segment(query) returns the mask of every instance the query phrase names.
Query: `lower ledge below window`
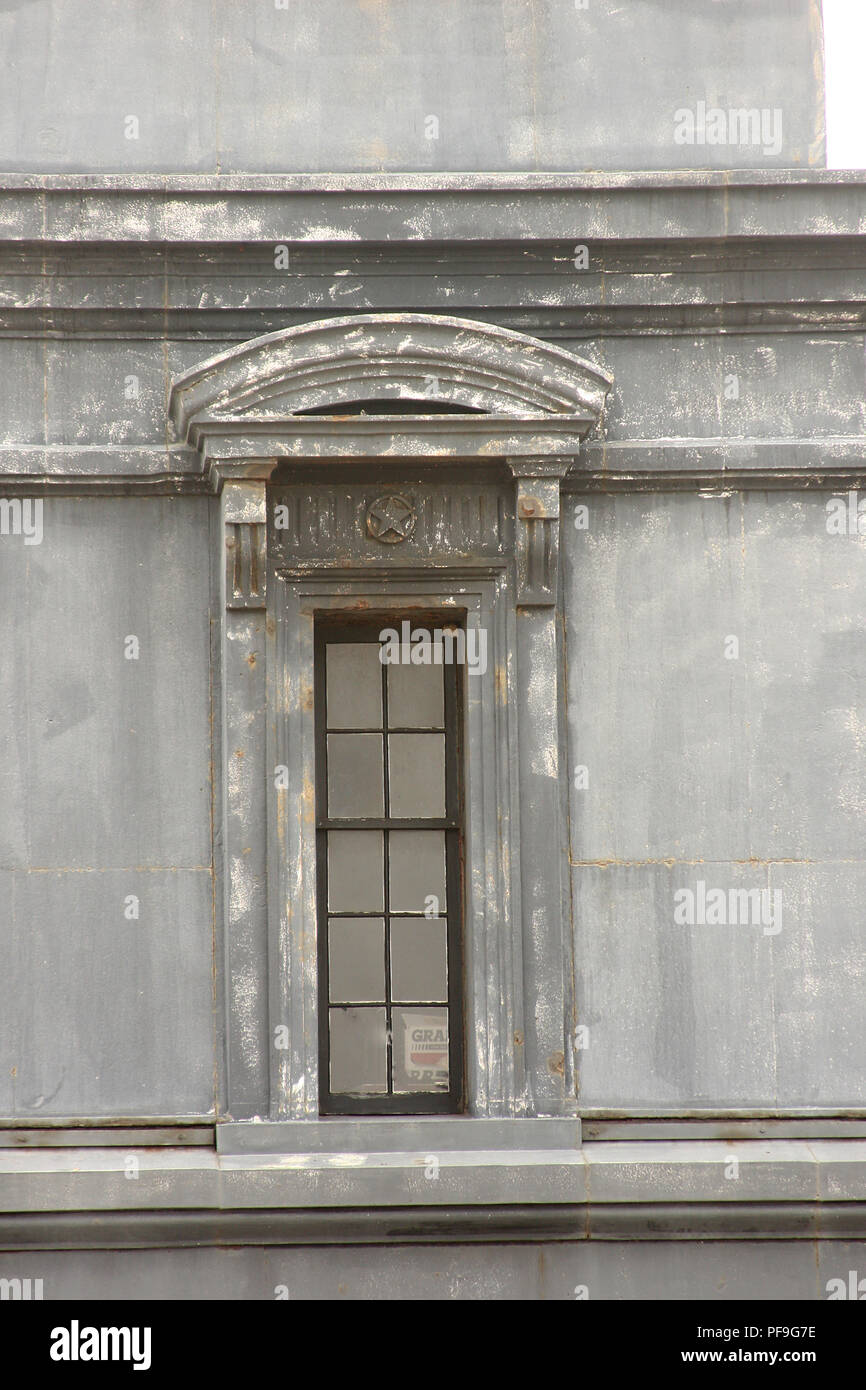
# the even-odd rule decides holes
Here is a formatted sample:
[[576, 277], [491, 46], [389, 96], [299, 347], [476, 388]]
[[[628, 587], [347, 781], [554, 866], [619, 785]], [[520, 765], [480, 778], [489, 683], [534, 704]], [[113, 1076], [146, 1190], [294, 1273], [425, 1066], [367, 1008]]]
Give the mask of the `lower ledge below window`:
[[576, 1149], [581, 1145], [581, 1122], [575, 1118], [485, 1118], [433, 1115], [389, 1117], [333, 1117], [307, 1121], [257, 1121], [221, 1122], [216, 1129], [216, 1147], [219, 1154], [289, 1154], [441, 1152], [495, 1150], [544, 1151]]
[[607, 1142], [543, 1149], [497, 1148], [242, 1154], [215, 1153], [212, 1149], [83, 1148], [0, 1151], [0, 1250], [252, 1245], [487, 1241], [866, 1239], [866, 1140]]

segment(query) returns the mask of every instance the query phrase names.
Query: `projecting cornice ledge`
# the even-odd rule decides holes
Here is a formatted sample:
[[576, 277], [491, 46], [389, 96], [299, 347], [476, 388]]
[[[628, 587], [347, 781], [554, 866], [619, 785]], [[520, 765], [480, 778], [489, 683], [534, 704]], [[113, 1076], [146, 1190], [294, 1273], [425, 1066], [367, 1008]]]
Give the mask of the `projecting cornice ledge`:
[[[863, 1240], [866, 1229], [864, 1189], [865, 1142], [857, 1141], [716, 1142], [595, 1143], [576, 1148], [435, 1151], [438, 1177], [429, 1180], [429, 1151], [225, 1155], [202, 1149], [54, 1149], [0, 1152], [0, 1250], [209, 1245], [388, 1243], [477, 1240], [708, 1239]], [[137, 1159], [138, 1180], [132, 1185], [124, 1176], [130, 1153]]]
[[863, 172], [802, 169], [516, 173], [404, 173], [257, 175], [174, 175], [0, 174], [0, 219], [4, 240], [58, 244], [211, 245], [356, 243], [519, 240], [533, 243], [543, 239], [639, 241], [655, 238], [682, 243], [691, 239], [788, 236], [826, 238], [861, 235], [866, 224], [866, 179]]
[[568, 351], [498, 326], [439, 315], [404, 313], [341, 317], [271, 333], [220, 354], [174, 380], [168, 410], [175, 440], [198, 450], [215, 485], [226, 477], [266, 477], [277, 459], [309, 461], [355, 458], [471, 458], [479, 462], [542, 455], [570, 457], [599, 422], [612, 381], [607, 375]]

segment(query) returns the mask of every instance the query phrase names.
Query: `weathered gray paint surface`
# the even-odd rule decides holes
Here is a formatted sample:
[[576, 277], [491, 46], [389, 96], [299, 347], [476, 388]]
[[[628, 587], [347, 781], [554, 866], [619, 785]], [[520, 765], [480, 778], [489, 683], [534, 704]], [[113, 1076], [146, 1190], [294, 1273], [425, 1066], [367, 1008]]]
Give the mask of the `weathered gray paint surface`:
[[[661, 1299], [713, 1301], [778, 1299], [803, 1301], [826, 1299], [829, 1279], [848, 1279], [849, 1269], [864, 1269], [866, 1242], [602, 1242], [580, 1244], [351, 1247], [334, 1249], [159, 1250], [128, 1252], [79, 1252], [0, 1255], [0, 1277], [42, 1278], [45, 1300], [105, 1298], [107, 1289], [115, 1299], [206, 1299], [241, 1300], [330, 1300], [539, 1300]], [[573, 1315], [574, 1326], [580, 1327], [580, 1308]]]
[[[209, 526], [207, 499], [163, 498], [45, 499], [42, 544], [28, 546], [21, 535], [0, 538], [0, 586], [14, 601], [3, 605], [0, 676], [3, 728], [4, 795], [0, 801], [0, 870], [4, 967], [0, 979], [4, 1063], [0, 1075], [3, 1113], [20, 1117], [203, 1114], [213, 1111], [213, 983]], [[126, 638], [138, 637], [139, 659], [125, 659]], [[132, 896], [138, 899], [138, 920], [124, 915]]]
[[688, 333], [674, 336], [563, 341], [562, 345], [588, 357], [611, 373], [617, 383], [606, 412], [605, 438], [612, 440], [720, 437], [726, 439], [819, 438], [823, 436], [862, 436], [866, 427], [866, 400], [864, 396], [864, 335], [853, 330], [841, 335], [758, 331], [733, 335], [691, 337]]
[[[270, 171], [592, 169], [787, 167], [823, 163], [820, 8], [817, 0], [724, 0], [721, 5], [696, 5], [690, 0], [592, 0], [584, 9], [567, 0], [436, 0], [291, 0], [277, 8], [274, 0], [239, 6], [230, 0], [204, 5], [195, 0], [92, 0], [7, 0], [0, 13], [0, 45], [12, 74], [0, 107], [0, 167], [5, 170], [266, 172]], [[781, 138], [773, 147], [674, 143], [674, 112], [701, 101], [724, 108], [777, 108], [782, 114]]]
[[[590, 1046], [578, 1055], [581, 1104], [617, 1108], [856, 1106], [862, 1098], [862, 952], [851, 898], [856, 895], [860, 785], [856, 764], [860, 540], [826, 535], [826, 490], [700, 496], [694, 479], [688, 491], [572, 497], [564, 506], [562, 539], [571, 732], [568, 760], [590, 766], [589, 790], [570, 793], [578, 1021], [590, 1028]], [[221, 661], [207, 633], [221, 567], [206, 499], [48, 499], [42, 547], [5, 537], [0, 558], [40, 619], [15, 626], [2, 676], [14, 729], [22, 728], [21, 668], [31, 710], [48, 719], [43, 675], [59, 671], [79, 719], [57, 748], [64, 763], [49, 796], [53, 762], [13, 739], [5, 873], [17, 933], [29, 892], [72, 892], [60, 870], [85, 869], [102, 894], [96, 909], [78, 897], [72, 919], [113, 921], [113, 876], [146, 867], [149, 881], [198, 884], [196, 898], [172, 899], [159, 935], [135, 935], [169, 1026], [158, 1040], [146, 1035], [147, 997], [109, 929], [97, 978], [81, 976], [67, 1025], [88, 1047], [65, 1048], [63, 1077], [56, 1066], [55, 1011], [45, 1003], [23, 1038], [33, 1053], [9, 1087], [7, 1113], [30, 1117], [207, 1114], [213, 1106], [213, 1075], [226, 1076], [221, 1048], [214, 1050], [210, 952], [222, 950], [221, 919], [212, 912], [210, 765], [210, 691]], [[395, 260], [378, 268], [407, 305], [442, 306], [439, 267], [450, 266], [474, 312], [532, 331], [580, 354], [615, 376], [602, 432], [577, 461], [601, 488], [614, 445], [628, 446], [647, 483], [674, 458], [671, 441], [682, 440], [685, 466], [778, 470], [801, 458], [835, 473], [862, 458], [862, 296], [849, 247], [830, 292], [818, 272], [821, 237], [799, 252], [765, 238], [749, 254], [761, 268], [748, 282], [724, 253], [702, 248], [717, 276], [710, 303], [689, 280], [689, 231], [698, 189], [680, 209], [675, 274], [657, 255], [645, 277], [640, 249], [602, 249], [610, 269], [591, 283], [562, 270], [567, 244], [543, 252], [557, 287], [517, 277], [521, 243], [511, 245], [507, 287], [496, 290], [465, 244], [440, 250], [435, 271], [419, 248], [402, 280]], [[277, 320], [244, 318], [247, 281], [226, 274], [250, 255], [239, 248], [211, 268], [206, 342], [197, 339], [196, 283], [183, 289], [184, 336], [160, 342], [158, 319], [110, 319], [114, 302], [130, 305], [135, 266], [124, 250], [107, 263], [80, 258], [68, 305], [90, 303], [103, 340], [71, 332], [36, 349], [28, 337], [1, 339], [12, 389], [3, 468], [15, 478], [47, 462], [59, 476], [157, 481], [160, 471], [193, 478], [201, 466], [165, 446], [167, 384], [184, 370]], [[671, 926], [673, 890], [709, 873], [709, 864], [737, 885], [783, 888], [784, 926], [778, 937], [739, 927], [731, 938]], [[103, 630], [109, 619], [169, 644], [158, 678], [139, 663], [134, 728], [148, 730], [148, 756], [140, 766], [123, 761], [112, 716], [86, 706], [93, 668], [121, 699]], [[249, 977], [261, 968], [261, 942], [237, 922], [227, 936], [226, 998], [241, 1020], [242, 1047], [227, 1059], [251, 1099], [238, 1113], [259, 1111], [265, 1018], [250, 1007]], [[256, 709], [258, 618], [237, 613], [238, 666]], [[737, 335], [711, 336], [718, 305], [739, 295], [744, 305]], [[576, 296], [604, 317], [586, 334], [567, 305], [552, 313], [549, 292], [564, 300]], [[22, 950], [10, 992], [16, 1000], [32, 992], [30, 956]], [[38, 280], [20, 326], [38, 330], [46, 299]], [[352, 307], [369, 308], [372, 261], [351, 287]], [[249, 735], [241, 709], [225, 731], [234, 756]], [[313, 284], [293, 281], [308, 319], [320, 303]], [[270, 271], [253, 280], [258, 304], [277, 300]], [[744, 643], [738, 662], [726, 662], [719, 646], [731, 632]], [[118, 999], [134, 1020], [119, 1039], [111, 1032]], [[573, 530], [576, 501], [590, 506], [590, 531]], [[785, 320], [772, 304], [781, 284], [795, 303]], [[63, 642], [73, 623], [83, 628], [70, 665]], [[738, 376], [739, 400], [723, 397], [728, 373]], [[252, 744], [238, 787], [262, 758]], [[100, 1044], [71, 1018], [86, 1013]], [[83, 784], [90, 815], [74, 816]], [[665, 331], [640, 317], [649, 308]], [[125, 321], [136, 337], [114, 336]]]
[[[820, 1113], [864, 1108], [863, 775], [863, 538], [827, 535], [825, 501], [866, 481], [864, 185], [862, 176], [824, 172], [818, 0], [588, 0], [478, 0], [291, 0], [287, 8], [169, 0], [0, 0], [0, 41], [11, 77], [0, 96], [0, 498], [44, 498], [43, 543], [0, 535], [0, 710], [4, 789], [0, 805], [0, 1117], [32, 1131], [40, 1123], [283, 1114], [270, 1027], [304, 988], [309, 930], [293, 956], [273, 951], [266, 911], [298, 915], [291, 861], [268, 881], [269, 763], [299, 758], [297, 728], [284, 751], [273, 713], [304, 669], [272, 661], [274, 567], [370, 564], [370, 538], [344, 543], [327, 518], [271, 556], [270, 599], [227, 607], [223, 508], [238, 502], [206, 492], [249, 468], [262, 503], [274, 453], [307, 450], [314, 426], [279, 419], [301, 396], [287, 378], [281, 412], [259, 399], [250, 440], [175, 438], [169, 419], [170, 385], [204, 360], [261, 336], [328, 319], [320, 341], [341, 348], [339, 317], [434, 314], [495, 326], [452, 340], [444, 399], [456, 400], [482, 340], [503, 360], [502, 327], [576, 354], [614, 379], [601, 422], [563, 483], [529, 474], [546, 514], [512, 524], [515, 479], [484, 443], [484, 421], [440, 422], [442, 451], [481, 439], [475, 467], [505, 507], [504, 543], [454, 533], [450, 554], [500, 585], [498, 715], [469, 725], [497, 778], [475, 780], [475, 887], [493, 884], [476, 918], [470, 1079], [479, 1112], [602, 1110], [655, 1117], [750, 1108], [810, 1126], [808, 1145], [739, 1120], [741, 1179], [727, 1182], [725, 1120], [642, 1146], [526, 1137], [460, 1139], [461, 1118], [417, 1133], [443, 1149], [440, 1179], [426, 1181], [426, 1151], [378, 1153], [357, 1122], [269, 1130], [270, 1155], [255, 1156], [255, 1125], [226, 1127], [219, 1151], [142, 1149], [139, 1182], [126, 1181], [124, 1146], [0, 1154], [0, 1244], [98, 1243], [114, 1219], [118, 1243], [157, 1248], [0, 1254], [0, 1277], [45, 1277], [47, 1296], [272, 1297], [276, 1284], [311, 1297], [571, 1298], [584, 1283], [590, 1297], [824, 1298], [827, 1281], [863, 1264], [863, 1156], [856, 1138], [828, 1144]], [[780, 147], [673, 143], [676, 110], [701, 104], [781, 113]], [[697, 885], [781, 893], [781, 927], [675, 924], [674, 892]], [[464, 464], [458, 481], [431, 486], [400, 585], [447, 555], [434, 517], [478, 485]], [[547, 1210], [549, 1241], [535, 1239], [537, 1214], [515, 1216], [517, 1245], [461, 1243], [477, 1209], [489, 1232], [532, 1203]], [[314, 1248], [315, 1223], [349, 1204], [367, 1245]], [[364, 427], [344, 423], [315, 447], [363, 458]], [[328, 604], [391, 585], [368, 571], [347, 584], [331, 574]], [[525, 555], [531, 528], [554, 544], [530, 586]], [[198, 1238], [196, 1220], [241, 1250], [161, 1248]], [[439, 1244], [404, 1245], [402, 1205], [427, 1243], [439, 1208]], [[559, 609], [544, 606], [556, 573], [556, 506], [561, 506]], [[520, 802], [507, 834], [495, 831], [504, 798]], [[556, 638], [568, 695], [556, 705]], [[644, 1243], [648, 1222], [680, 1239]], [[142, 643], [138, 661], [123, 659], [127, 635]], [[589, 530], [574, 529], [576, 506], [589, 507]], [[373, 350], [389, 336], [374, 319]]]
[[[588, 530], [567, 527], [569, 715], [573, 764], [588, 768], [588, 786], [570, 793], [579, 1019], [590, 1028], [590, 1044], [581, 1054], [581, 1099], [586, 1104], [619, 1106], [855, 1105], [866, 1089], [866, 952], [860, 908], [864, 886], [862, 831], [866, 770], [862, 756], [866, 643], [862, 614], [865, 538], [827, 534], [827, 491], [699, 496], [666, 493], [574, 499], [589, 509]], [[781, 930], [758, 925], [676, 925], [673, 894], [700, 881], [710, 888], [762, 888], [781, 893]], [[737, 636], [740, 656], [726, 660], [725, 642]]]
[[[693, 492], [588, 497], [590, 530], [574, 532], [568, 507], [563, 525], [571, 730], [569, 757], [592, 768], [589, 791], [572, 795], [573, 859], [594, 861], [574, 871], [579, 1020], [595, 1031], [581, 1066], [581, 1103], [604, 1106], [858, 1104], [863, 1080], [857, 1053], [861, 957], [853, 914], [825, 912], [827, 938], [807, 974], [811, 936], [790, 931], [833, 857], [854, 861], [858, 852], [857, 701], [837, 694], [859, 678], [856, 604], [861, 542], [825, 533], [825, 491], [699, 497]], [[219, 653], [207, 655], [208, 563], [217, 571], [205, 500], [139, 499], [47, 501], [45, 543], [37, 549], [7, 536], [0, 557], [30, 606], [40, 600], [38, 624], [16, 625], [2, 673], [15, 728], [42, 712], [42, 667], [63, 674], [65, 701], [80, 704], [76, 727], [45, 763], [16, 736], [9, 762], [5, 869], [182, 870], [201, 875], [199, 940], [211, 942], [214, 926], [204, 879], [210, 863], [209, 697]], [[713, 300], [742, 299], [755, 326], [734, 336], [708, 334], [717, 310], [690, 283], [684, 246], [673, 278], [658, 254], [642, 278], [640, 250], [600, 245], [609, 270], [593, 283], [559, 273], [564, 294], [578, 285], [609, 319], [590, 336], [557, 332], [529, 274], [498, 297], [521, 303], [521, 324], [583, 355], [615, 376], [602, 430], [609, 446], [630, 445], [630, 460], [651, 471], [677, 438], [704, 460], [756, 465], [760, 439], [773, 451], [768, 468], [788, 465], [806, 447], [810, 462], [832, 470], [861, 455], [863, 343], [851, 249], [839, 250], [833, 304], [846, 306], [850, 329], [822, 334], [828, 286], [817, 277], [821, 238], [803, 251], [760, 240], [748, 255], [761, 269], [747, 282], [727, 252], [702, 249], [717, 279]], [[139, 337], [112, 337], [109, 314], [134, 272], [126, 251], [107, 261], [80, 259], [71, 304], [90, 304], [106, 338], [1, 339], [10, 394], [4, 467], [15, 476], [46, 458], [26, 446], [55, 445], [51, 466], [66, 476], [156, 478], [181, 457], [158, 452], [166, 437], [165, 400], [170, 379], [243, 336], [242, 291], [224, 272], [250, 254], [238, 248], [209, 281], [231, 336], [157, 341], [155, 321], [130, 320]], [[84, 1062], [45, 1114], [205, 1113], [213, 1103], [202, 1078], [222, 1061], [212, 1052], [203, 955], [199, 1003], [183, 1011], [196, 1044], [143, 1085], [138, 1042], [115, 1048], [98, 1093]], [[110, 703], [89, 711], [88, 672], [98, 666], [103, 684], [123, 678], [104, 657], [104, 626], [87, 622], [61, 673], [54, 651], [98, 593], [110, 612], [128, 587], [162, 642], [173, 641], [157, 688], [138, 664], [136, 723], [150, 738], [144, 763], [108, 763], [99, 751], [117, 742]], [[719, 862], [740, 886], [777, 886], [787, 858], [786, 925], [779, 939], [752, 932], [732, 947], [646, 933], [650, 905], [664, 923], [674, 888], [670, 859]], [[439, 251], [439, 262], [463, 270], [464, 299], [503, 319], [482, 269], [464, 244]], [[705, 315], [702, 332], [648, 333], [637, 314], [680, 302]], [[408, 302], [430, 303], [439, 280], [419, 249], [405, 284], [386, 260], [379, 268]], [[254, 940], [230, 934], [229, 992], [241, 1008]], [[766, 304], [781, 283], [800, 304], [807, 332]], [[261, 1067], [263, 1019], [250, 1015], [245, 1025], [254, 1072]], [[730, 631], [744, 638], [739, 662], [724, 662], [719, 643]], [[601, 443], [577, 460], [603, 486]], [[739, 985], [733, 1005], [722, 1004], [714, 985], [720, 971]], [[31, 1105], [54, 1089], [41, 1075], [25, 1092]], [[196, 721], [196, 738], [175, 738], [180, 717]], [[724, 399], [725, 376], [737, 375], [739, 399]], [[29, 669], [26, 717], [18, 683], [22, 665]], [[190, 330], [195, 323], [194, 284], [184, 294]], [[307, 317], [319, 301], [301, 280]], [[50, 797], [43, 792], [59, 755], [62, 762]], [[619, 1009], [641, 979], [638, 1007]], [[543, 253], [560, 270], [566, 246]], [[75, 817], [83, 785], [91, 814]], [[242, 654], [241, 668], [257, 643], [252, 628]], [[352, 286], [353, 303], [366, 308], [369, 296]], [[45, 298], [37, 282], [29, 320]], [[762, 860], [754, 880], [744, 861]]]

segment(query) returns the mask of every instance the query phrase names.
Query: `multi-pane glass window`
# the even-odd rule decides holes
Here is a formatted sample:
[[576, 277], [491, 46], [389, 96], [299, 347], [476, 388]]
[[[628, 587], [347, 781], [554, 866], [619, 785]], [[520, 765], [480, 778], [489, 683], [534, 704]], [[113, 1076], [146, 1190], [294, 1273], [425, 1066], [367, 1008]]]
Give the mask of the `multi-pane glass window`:
[[462, 1031], [461, 904], [460, 667], [448, 661], [434, 621], [411, 620], [412, 642], [388, 643], [379, 634], [408, 628], [386, 618], [361, 623], [322, 621], [316, 627], [317, 821], [321, 1087], [323, 1112], [416, 1113], [459, 1110], [462, 1096]]

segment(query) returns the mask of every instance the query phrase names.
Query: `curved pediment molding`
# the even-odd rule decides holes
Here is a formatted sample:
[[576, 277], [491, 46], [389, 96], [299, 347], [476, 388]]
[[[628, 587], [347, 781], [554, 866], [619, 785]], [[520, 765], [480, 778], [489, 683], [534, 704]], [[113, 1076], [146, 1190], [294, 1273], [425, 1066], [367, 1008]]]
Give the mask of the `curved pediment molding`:
[[[218, 354], [174, 380], [168, 409], [177, 438], [198, 448], [211, 435], [248, 440], [255, 435], [284, 440], [277, 453], [321, 455], [324, 422], [334, 436], [334, 419], [358, 402], [398, 401], [405, 413], [389, 415], [386, 431], [366, 431], [368, 453], [394, 452], [382, 444], [382, 435], [419, 434], [418, 423], [426, 416], [431, 422], [431, 454], [460, 453], [468, 437], [475, 441], [470, 453], [500, 452], [499, 445], [530, 434], [534, 421], [558, 437], [569, 434], [573, 447], [598, 423], [612, 379], [571, 352], [498, 326], [445, 316], [410, 313], [363, 315], [330, 319], [268, 334]], [[445, 422], [460, 420], [453, 440]], [[381, 419], [372, 407], [365, 421]]]

